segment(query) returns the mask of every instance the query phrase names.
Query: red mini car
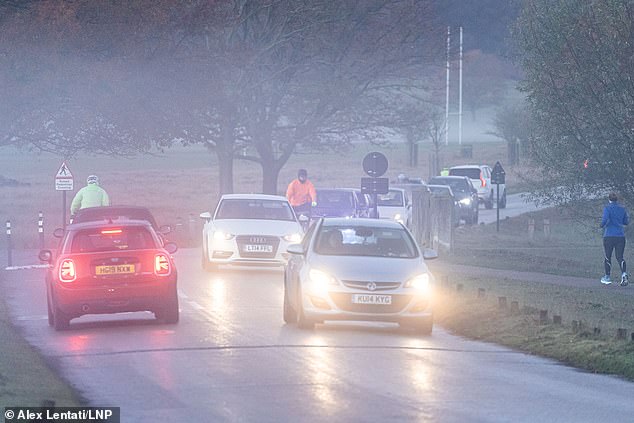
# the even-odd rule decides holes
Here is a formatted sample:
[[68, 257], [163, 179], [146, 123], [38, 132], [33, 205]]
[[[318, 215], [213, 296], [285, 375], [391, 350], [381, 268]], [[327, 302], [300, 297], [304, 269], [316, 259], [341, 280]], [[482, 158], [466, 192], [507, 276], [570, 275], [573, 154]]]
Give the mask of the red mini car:
[[177, 272], [172, 255], [177, 249], [176, 244], [170, 242], [164, 245], [149, 222], [141, 220], [118, 219], [115, 224], [112, 220], [94, 221], [69, 225], [65, 231], [58, 229], [55, 234], [62, 238], [54, 258], [51, 250], [42, 250], [39, 255], [40, 260], [51, 264], [46, 276], [48, 322], [57, 330], [67, 329], [71, 319], [88, 314], [101, 314], [140, 311], [152, 311], [158, 319], [168, 323], [178, 323], [179, 309], [177, 291]]

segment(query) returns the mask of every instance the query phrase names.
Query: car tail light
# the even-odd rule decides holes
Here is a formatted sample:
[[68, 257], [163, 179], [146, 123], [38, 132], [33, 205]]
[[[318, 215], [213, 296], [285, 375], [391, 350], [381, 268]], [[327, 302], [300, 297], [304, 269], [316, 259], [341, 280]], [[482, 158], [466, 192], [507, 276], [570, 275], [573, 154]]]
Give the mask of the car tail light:
[[65, 259], [60, 263], [59, 270], [59, 280], [66, 283], [75, 281], [76, 275], [75, 265], [72, 259]]
[[482, 187], [486, 187], [486, 181], [482, 175], [482, 172], [480, 176], [481, 185]]
[[171, 271], [169, 258], [163, 254], [159, 254], [155, 256], [155, 265], [154, 270], [157, 275], [169, 275]]

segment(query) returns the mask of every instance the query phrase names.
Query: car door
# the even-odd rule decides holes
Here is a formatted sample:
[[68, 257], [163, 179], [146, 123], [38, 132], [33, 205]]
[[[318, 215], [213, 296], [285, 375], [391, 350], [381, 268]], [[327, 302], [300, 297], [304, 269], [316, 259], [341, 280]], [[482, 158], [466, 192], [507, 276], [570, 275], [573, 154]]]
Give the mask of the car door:
[[286, 288], [288, 289], [288, 296], [295, 309], [297, 306], [296, 302], [298, 289], [297, 289], [299, 282], [299, 274], [305, 265], [306, 259], [309, 253], [309, 249], [317, 226], [319, 226], [319, 222], [316, 222], [309, 227], [302, 240], [301, 245], [305, 252], [303, 255], [297, 254], [291, 254], [286, 265], [286, 272], [285, 283], [287, 284]]

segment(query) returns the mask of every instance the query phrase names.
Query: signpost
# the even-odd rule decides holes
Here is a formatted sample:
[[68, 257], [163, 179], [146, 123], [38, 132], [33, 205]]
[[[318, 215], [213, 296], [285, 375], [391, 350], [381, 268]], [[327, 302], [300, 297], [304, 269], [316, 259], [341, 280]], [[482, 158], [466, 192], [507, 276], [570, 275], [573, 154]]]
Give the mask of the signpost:
[[65, 161], [63, 161], [55, 176], [55, 189], [58, 191], [62, 191], [63, 195], [63, 228], [66, 229], [66, 192], [74, 190], [74, 181], [72, 173], [69, 168]]
[[491, 179], [491, 183], [497, 185], [496, 194], [496, 231], [499, 232], [499, 184], [505, 184], [505, 172], [500, 162], [498, 160], [494, 166], [492, 170]]
[[381, 152], [371, 152], [366, 155], [363, 160], [363, 169], [371, 178], [362, 178], [361, 183], [361, 189], [362, 193], [368, 193], [372, 195], [374, 202], [374, 217], [378, 217], [378, 204], [377, 194], [387, 194], [389, 190], [389, 179], [380, 177], [386, 172], [388, 165], [388, 160]]

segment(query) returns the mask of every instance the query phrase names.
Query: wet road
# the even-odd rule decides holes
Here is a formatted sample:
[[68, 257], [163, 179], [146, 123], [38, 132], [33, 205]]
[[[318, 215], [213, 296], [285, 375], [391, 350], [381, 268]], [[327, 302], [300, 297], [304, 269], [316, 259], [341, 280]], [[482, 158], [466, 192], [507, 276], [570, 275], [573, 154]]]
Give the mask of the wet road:
[[[517, 194], [513, 194], [507, 195], [507, 203], [506, 208], [500, 210], [500, 221], [508, 217], [514, 217], [525, 213], [539, 210], [545, 208], [541, 206], [537, 206], [531, 202], [527, 202], [522, 192]], [[490, 224], [496, 222], [497, 216], [497, 211], [495, 208], [487, 210], [481, 204], [479, 211], [479, 223]]]
[[379, 421], [504, 422], [541, 421], [560, 422], [629, 421], [634, 414], [634, 384], [611, 377], [589, 374], [511, 350], [452, 336], [437, 326], [432, 337], [421, 337], [388, 324], [326, 324], [308, 332], [282, 324], [282, 272], [272, 270], [226, 271], [214, 276], [200, 270], [198, 249], [183, 249], [176, 254], [179, 271], [181, 322], [177, 325], [157, 324], [149, 313], [134, 313], [112, 316], [86, 316], [72, 321], [70, 331], [56, 333], [47, 325], [44, 288], [41, 269], [4, 272], [0, 283], [14, 319], [30, 343], [34, 344], [93, 405], [121, 406], [122, 422], [301, 421]]

